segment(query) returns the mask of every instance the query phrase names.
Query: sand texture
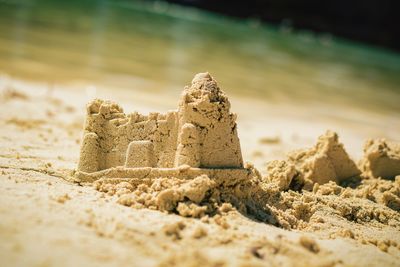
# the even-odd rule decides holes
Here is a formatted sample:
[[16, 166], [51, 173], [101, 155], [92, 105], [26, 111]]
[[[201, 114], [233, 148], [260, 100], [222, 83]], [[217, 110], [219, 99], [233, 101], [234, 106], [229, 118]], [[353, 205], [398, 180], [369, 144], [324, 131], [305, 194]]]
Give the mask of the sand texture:
[[[33, 91], [17, 83], [11, 83], [3, 88], [0, 95], [1, 139], [0, 172], [0, 266], [398, 266], [400, 261], [400, 180], [398, 143], [377, 139], [367, 142], [362, 159], [354, 158], [335, 132], [316, 133], [304, 149], [294, 151], [287, 156], [271, 161], [269, 157], [262, 158], [266, 166], [243, 163], [242, 155], [248, 155], [255, 152], [247, 152], [247, 138], [238, 138], [247, 135], [232, 111], [239, 113], [209, 74], [199, 74], [184, 90], [178, 105], [178, 110], [165, 113], [151, 113], [145, 116], [138, 113], [124, 114], [121, 106], [112, 102], [82, 97], [82, 91], [59, 88]], [[282, 148], [285, 144], [285, 138], [265, 138], [268, 145]], [[123, 100], [126, 95], [116, 96], [114, 100]], [[264, 149], [260, 144], [257, 151]]]

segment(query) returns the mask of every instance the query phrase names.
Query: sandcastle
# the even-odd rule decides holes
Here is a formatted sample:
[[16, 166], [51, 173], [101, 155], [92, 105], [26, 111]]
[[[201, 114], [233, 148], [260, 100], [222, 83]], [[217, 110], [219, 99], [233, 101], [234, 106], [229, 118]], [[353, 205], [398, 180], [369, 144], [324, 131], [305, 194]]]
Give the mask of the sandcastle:
[[191, 85], [185, 87], [180, 100], [178, 110], [170, 111], [165, 114], [150, 113], [147, 117], [136, 112], [126, 115], [121, 107], [114, 103], [97, 99], [87, 104], [87, 113], [76, 178], [81, 182], [92, 182], [100, 178], [138, 178], [168, 176], [193, 178], [203, 174], [228, 181], [231, 176], [246, 178], [251, 174], [251, 170], [244, 168], [239, 139], [237, 133], [236, 114], [230, 112], [230, 103], [226, 95], [218, 86], [216, 81], [207, 73], [199, 73], [193, 79]]

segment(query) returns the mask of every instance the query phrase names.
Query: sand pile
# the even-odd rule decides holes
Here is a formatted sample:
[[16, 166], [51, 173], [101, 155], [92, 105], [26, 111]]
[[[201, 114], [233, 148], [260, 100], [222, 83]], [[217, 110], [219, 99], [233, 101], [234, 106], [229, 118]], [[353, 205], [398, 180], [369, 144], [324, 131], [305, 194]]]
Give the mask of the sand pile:
[[113, 185], [108, 183], [104, 183], [100, 180], [94, 183], [95, 188], [100, 191], [108, 194], [118, 196], [118, 203], [135, 208], [147, 208], [155, 210], [168, 211], [175, 211], [176, 213], [186, 217], [193, 217], [200, 218], [207, 214], [215, 213], [215, 204], [218, 200], [218, 196], [211, 193], [215, 186], [215, 182], [205, 175], [203, 175], [190, 180], [182, 179], [171, 177], [153, 179], [134, 187], [130, 182], [123, 182]]
[[347, 179], [362, 174], [353, 160], [352, 161], [343, 146], [343, 144], [339, 143], [338, 134], [328, 131], [319, 137], [317, 143], [313, 148], [296, 151], [289, 154], [289, 162], [295, 165], [298, 170], [298, 174], [295, 178], [292, 187], [299, 189], [300, 186], [307, 190], [311, 190], [315, 183], [322, 184], [332, 181], [339, 183]]
[[384, 139], [371, 139], [366, 142], [364, 149], [365, 156], [361, 162], [360, 165], [366, 175], [377, 178], [379, 177], [387, 179], [394, 179], [395, 176], [400, 174], [400, 144], [389, 142]]

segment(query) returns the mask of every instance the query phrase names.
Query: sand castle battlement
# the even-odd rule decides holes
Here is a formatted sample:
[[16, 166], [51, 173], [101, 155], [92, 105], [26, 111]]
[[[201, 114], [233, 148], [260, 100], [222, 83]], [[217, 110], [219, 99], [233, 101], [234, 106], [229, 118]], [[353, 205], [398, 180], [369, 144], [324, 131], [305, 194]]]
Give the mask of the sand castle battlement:
[[230, 103], [226, 95], [218, 86], [216, 81], [207, 73], [199, 73], [193, 79], [191, 85], [185, 87], [180, 100], [178, 110], [165, 113], [167, 114], [151, 113], [146, 116], [136, 112], [126, 115], [121, 107], [114, 103], [97, 99], [87, 104], [87, 113], [78, 169], [78, 177], [97, 177], [109, 169], [114, 168], [129, 170], [131, 174], [136, 172], [131, 169], [155, 168], [174, 169], [186, 166], [190, 168], [211, 169], [244, 169], [239, 140], [237, 133], [236, 115], [230, 112]]

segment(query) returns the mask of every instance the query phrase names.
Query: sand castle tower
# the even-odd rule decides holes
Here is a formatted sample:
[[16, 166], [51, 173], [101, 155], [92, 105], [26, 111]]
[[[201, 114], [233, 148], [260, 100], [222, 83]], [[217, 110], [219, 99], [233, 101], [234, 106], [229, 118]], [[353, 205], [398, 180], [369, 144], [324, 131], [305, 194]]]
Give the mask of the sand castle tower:
[[136, 113], [126, 115], [120, 106], [114, 103], [97, 99], [89, 103], [87, 107], [87, 114], [78, 167], [78, 171], [84, 173], [95, 173], [100, 171], [109, 170], [116, 167], [128, 170], [144, 168], [161, 169], [172, 169], [184, 165], [194, 168], [213, 169], [243, 169], [243, 163], [238, 135], [237, 134], [236, 115], [230, 112], [230, 104], [228, 98], [218, 86], [215, 80], [207, 73], [199, 73], [194, 78], [190, 86], [185, 87], [177, 111], [171, 111], [166, 114], [151, 113], [147, 116]]
[[224, 93], [218, 86], [216, 81], [211, 77], [209, 73], [199, 73], [194, 78], [190, 87], [185, 87], [179, 104], [178, 115], [178, 144], [177, 153], [175, 161], [176, 166], [186, 164], [193, 166], [207, 168], [239, 168], [243, 167], [243, 163], [239, 141], [237, 133], [236, 115], [230, 112], [230, 103], [227, 97]]

